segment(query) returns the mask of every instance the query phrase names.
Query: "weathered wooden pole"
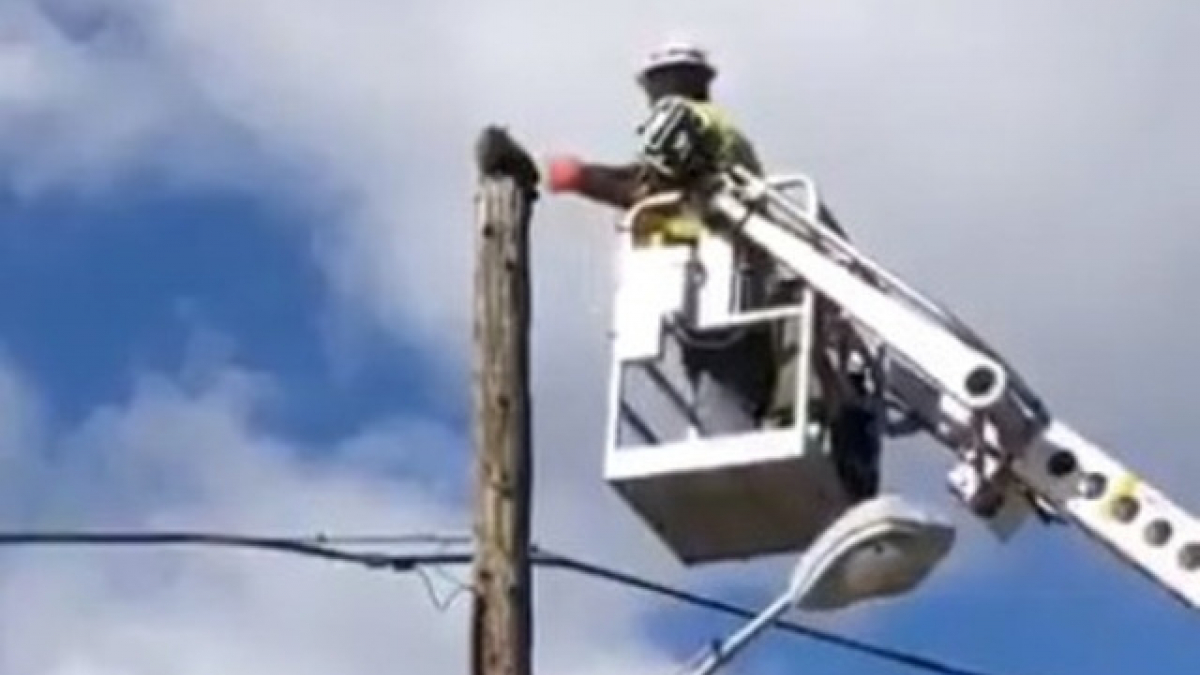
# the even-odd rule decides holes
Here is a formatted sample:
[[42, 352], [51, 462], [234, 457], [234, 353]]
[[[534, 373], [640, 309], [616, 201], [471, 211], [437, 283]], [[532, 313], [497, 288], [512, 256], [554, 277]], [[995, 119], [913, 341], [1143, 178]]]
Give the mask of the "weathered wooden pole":
[[475, 465], [475, 549], [471, 638], [471, 675], [531, 675], [533, 638], [532, 589], [530, 554], [531, 493], [533, 485], [529, 339], [531, 312], [528, 238], [533, 205], [537, 197], [538, 172], [531, 158], [502, 130], [494, 127], [484, 130], [475, 148], [480, 181], [476, 198], [476, 260], [474, 298], [474, 378], [473, 382]]

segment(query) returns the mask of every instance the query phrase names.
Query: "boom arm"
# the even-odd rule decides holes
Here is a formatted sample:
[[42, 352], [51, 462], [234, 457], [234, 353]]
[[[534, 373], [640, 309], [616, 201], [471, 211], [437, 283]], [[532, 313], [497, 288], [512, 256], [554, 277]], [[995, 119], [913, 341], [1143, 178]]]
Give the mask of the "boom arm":
[[[688, 126], [695, 122], [676, 106], [664, 105], [644, 129], [643, 150], [659, 169], [678, 178], [689, 199], [735, 233], [756, 243], [840, 309], [855, 327], [878, 344], [884, 389], [889, 403], [955, 454], [960, 461], [949, 476], [952, 487], [974, 513], [985, 520], [997, 535], [1007, 539], [1033, 512], [1070, 522], [1192, 608], [1200, 608], [1200, 522], [1104, 450], [1052, 415], [1014, 369], [949, 312], [904, 283], [825, 226], [818, 217], [820, 200], [813, 183], [805, 178], [764, 179], [736, 166], [697, 170], [706, 153], [693, 151], [704, 139]], [[806, 199], [799, 203], [783, 194], [784, 184], [804, 185]]]

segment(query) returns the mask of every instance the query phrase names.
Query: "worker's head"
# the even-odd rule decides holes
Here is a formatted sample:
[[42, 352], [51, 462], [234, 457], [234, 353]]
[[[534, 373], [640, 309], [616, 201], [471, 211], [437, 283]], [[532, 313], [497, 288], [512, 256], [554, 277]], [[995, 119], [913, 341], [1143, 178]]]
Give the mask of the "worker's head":
[[717, 72], [710, 62], [704, 48], [682, 41], [670, 41], [652, 51], [648, 56], [638, 76], [638, 81], [651, 104], [667, 96], [678, 96], [698, 101], [709, 101], [710, 89]]

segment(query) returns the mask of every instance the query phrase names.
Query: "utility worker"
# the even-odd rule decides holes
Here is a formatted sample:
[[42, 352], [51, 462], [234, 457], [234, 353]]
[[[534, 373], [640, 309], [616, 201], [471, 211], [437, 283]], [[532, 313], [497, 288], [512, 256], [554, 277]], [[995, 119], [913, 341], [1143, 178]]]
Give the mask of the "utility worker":
[[[794, 402], [795, 350], [795, 324], [782, 329], [765, 325], [698, 334], [682, 329], [675, 329], [683, 361], [696, 393], [696, 411], [701, 420], [723, 414], [724, 420], [716, 424], [723, 432], [742, 431], [783, 423]], [[764, 172], [754, 144], [739, 130], [726, 112], [712, 101], [711, 89], [718, 72], [702, 47], [679, 41], [670, 42], [651, 52], [636, 79], [651, 107], [668, 97], [682, 98], [705, 117], [719, 138], [719, 162], [737, 164], [758, 175]], [[623, 210], [664, 188], [642, 161], [616, 165], [588, 162], [569, 154], [550, 157], [547, 168], [548, 189], [556, 193], [572, 193]], [[644, 215], [632, 225], [635, 246], [694, 245], [706, 227], [700, 214], [687, 207], [673, 207]], [[746, 302], [759, 305], [790, 291], [773, 259], [748, 243], [740, 249]], [[849, 474], [863, 474], [863, 463], [873, 466], [873, 461], [854, 451]], [[818, 363], [818, 388], [830, 393], [833, 375]], [[835, 445], [839, 438], [863, 438], [864, 433], [833, 428]], [[821, 216], [834, 230], [842, 231], [824, 208]], [[870, 495], [874, 488], [867, 486], [850, 490]], [[740, 413], [731, 418], [728, 413], [731, 405]]]
[[[723, 432], [744, 431], [759, 427], [770, 409], [777, 368], [773, 361], [773, 336], [768, 326], [698, 333], [677, 325], [672, 336], [695, 395], [695, 415], [711, 429]], [[669, 96], [683, 99], [707, 118], [720, 140], [721, 162], [735, 162], [758, 174], [762, 169], [754, 146], [733, 124], [727, 114], [711, 101], [711, 85], [717, 74], [704, 49], [684, 42], [670, 42], [651, 52], [636, 79], [651, 107]], [[568, 192], [624, 210], [664, 188], [649, 168], [641, 162], [613, 165], [586, 162], [572, 155], [552, 157], [548, 163], [548, 185], [550, 192]], [[632, 224], [634, 246], [688, 246], [695, 245], [706, 227], [700, 214], [683, 205], [649, 211]], [[769, 261], [765, 258], [750, 266], [750, 272], [767, 270]]]
[[[761, 173], [761, 164], [754, 146], [732, 123], [728, 115], [711, 101], [711, 85], [717, 74], [704, 49], [682, 42], [671, 42], [651, 52], [638, 77], [638, 81], [651, 107], [669, 96], [685, 99], [711, 121], [721, 138], [723, 160], [740, 164], [756, 173]], [[646, 166], [639, 162], [617, 165], [587, 163], [574, 156], [554, 156], [549, 163], [549, 189], [554, 192], [571, 192], [625, 210], [658, 189]], [[641, 245], [657, 245], [694, 242], [704, 225], [696, 214], [683, 212], [666, 217], [649, 219], [636, 225], [635, 242]]]

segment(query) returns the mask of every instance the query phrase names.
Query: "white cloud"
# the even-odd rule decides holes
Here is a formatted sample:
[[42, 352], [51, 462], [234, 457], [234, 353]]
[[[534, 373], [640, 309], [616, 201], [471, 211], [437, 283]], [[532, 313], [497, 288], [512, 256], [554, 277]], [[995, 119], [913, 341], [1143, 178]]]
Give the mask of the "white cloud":
[[[435, 609], [415, 575], [397, 576], [267, 553], [8, 549], [0, 563], [0, 673], [256, 673], [266, 669], [308, 673], [383, 670], [404, 663], [427, 673], [461, 672], [466, 654], [468, 604], [464, 596], [444, 614]], [[383, 476], [362, 459], [364, 447], [387, 443], [393, 455], [450, 452], [460, 438], [417, 421], [415, 430], [398, 423], [366, 430], [338, 446], [348, 452], [317, 453], [260, 429], [255, 417], [265, 392], [261, 378], [230, 368], [197, 388], [157, 375], [143, 376], [130, 400], [95, 411], [78, 429], [48, 440], [55, 460], [26, 474], [45, 480], [40, 491], [6, 510], [6, 522], [32, 511], [27, 521], [73, 528], [227, 529], [237, 532], [277, 533], [462, 532], [470, 525], [461, 505], [440, 497], [435, 486]], [[554, 595], [555, 620], [539, 626], [540, 659], [557, 670], [586, 654], [594, 674], [659, 670], [666, 665], [648, 644], [637, 641], [628, 628], [639, 607], [635, 597], [561, 575], [545, 580], [540, 602], [544, 607]], [[593, 612], [602, 612], [613, 621], [607, 628], [593, 626]], [[35, 404], [27, 395], [5, 397], [20, 409]], [[33, 463], [43, 454], [30, 453], [23, 460]], [[462, 578], [467, 569], [449, 570]]]
[[[186, 176], [212, 178], [231, 164], [228, 131], [236, 129], [261, 158], [289, 166], [291, 183], [269, 185], [272, 194], [332, 216], [315, 236], [314, 250], [348, 305], [407, 335], [415, 331], [453, 360], [464, 355], [470, 273], [470, 144], [480, 124], [507, 121], [538, 150], [578, 150], [616, 159], [624, 154], [640, 102], [628, 76], [641, 47], [680, 25], [709, 39], [728, 68], [720, 88], [777, 166], [815, 171], [844, 221], [868, 247], [919, 285], [946, 299], [1014, 356], [1063, 413], [1187, 501], [1200, 464], [1162, 437], [1187, 437], [1189, 376], [1178, 364], [1199, 327], [1172, 299], [1195, 282], [1191, 262], [1200, 241], [1185, 224], [1195, 209], [1196, 86], [1165, 67], [1197, 56], [1183, 29], [1197, 10], [1189, 6], [1068, 3], [1051, 7], [991, 3], [958, 12], [926, 2], [888, 8], [862, 2], [808, 3], [802, 7], [704, 2], [570, 6], [530, 0], [501, 7], [457, 1], [415, 8], [371, 0], [338, 3], [114, 0], [102, 4], [131, 15], [138, 46], [116, 58], [97, 58], [96, 48], [65, 42], [25, 2], [8, 11], [16, 19], [0, 54], [0, 75], [24, 125], [3, 144], [23, 185], [92, 180], [123, 168], [167, 170], [182, 155]], [[605, 215], [571, 204], [546, 202], [538, 222], [537, 321], [541, 530], [555, 542], [604, 544], [638, 564], [668, 572], [661, 550], [599, 482], [598, 409], [602, 388]], [[121, 413], [80, 433], [122, 434]], [[231, 457], [250, 476], [272, 469]], [[378, 437], [355, 443], [369, 457]]]
[[[77, 65], [46, 68], [60, 80], [85, 63], [93, 70], [59, 88], [153, 110], [161, 114], [127, 112], [68, 127], [142, 159], [157, 157], [162, 127], [193, 107], [251, 136], [269, 158], [295, 163], [297, 182], [273, 189], [299, 201], [315, 193], [333, 219], [316, 234], [316, 250], [346, 300], [399, 330], [464, 350], [470, 282], [470, 144], [480, 124], [506, 121], [538, 151], [566, 149], [620, 158], [641, 104], [628, 75], [642, 48], [660, 35], [681, 28], [709, 40], [728, 67], [720, 88], [776, 166], [816, 171], [838, 211], [868, 247], [920, 285], [945, 298], [1013, 354], [1082, 425], [1101, 424], [1127, 404], [1102, 368], [1071, 368], [1065, 358], [1122, 369], [1132, 345], [1195, 332], [1194, 324], [1164, 301], [1187, 278], [1195, 237], [1184, 224], [1196, 201], [1187, 186], [1197, 137], [1187, 124], [1198, 101], [1194, 87], [1162, 68], [1192, 48], [1179, 29], [1195, 10], [1182, 5], [1118, 6], [1097, 14], [1081, 3], [1027, 8], [994, 4], [966, 13], [918, 3], [901, 10], [840, 2], [785, 9], [698, 2], [683, 10], [668, 4], [565, 7], [530, 0], [504, 9], [458, 1], [415, 9], [371, 0], [339, 3], [146, 2], [114, 0], [101, 4], [131, 15], [140, 47], [113, 64], [75, 45]], [[601, 339], [601, 313], [574, 320], [580, 308], [556, 298], [602, 301], [603, 256], [569, 264], [565, 248], [599, 249], [607, 215], [547, 201], [539, 219], [539, 275], [546, 296], [537, 313], [548, 347]], [[68, 50], [43, 29], [18, 31], [40, 64]], [[75, 92], [53, 107], [73, 120], [103, 107]], [[1167, 383], [1143, 380], [1138, 387], [1185, 387], [1153, 353], [1135, 368], [1155, 370]], [[1070, 384], [1081, 380], [1096, 397], [1080, 401]], [[568, 279], [579, 268], [592, 275], [584, 286]], [[986, 260], [1007, 262], [984, 274], [975, 267]], [[142, 144], [121, 134], [123, 129], [142, 129]], [[566, 231], [591, 229], [578, 243]]]
[[6, 186], [20, 197], [33, 198], [58, 189], [102, 191], [136, 177], [154, 176], [164, 187], [180, 181], [193, 185], [197, 180], [236, 183], [245, 171], [233, 176], [228, 163], [242, 151], [227, 135], [233, 130], [213, 125], [214, 118], [205, 116], [204, 102], [191, 95], [188, 82], [180, 81], [154, 61], [142, 58], [134, 44], [123, 44], [127, 37], [120, 22], [105, 23], [118, 40], [107, 40], [110, 33], [86, 34], [83, 42], [55, 15], [40, 8], [57, 3], [22, 1], [0, 7], [0, 157], [6, 170]]

